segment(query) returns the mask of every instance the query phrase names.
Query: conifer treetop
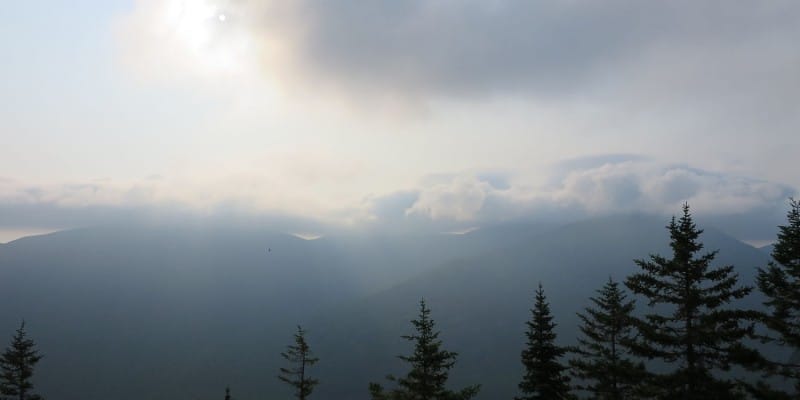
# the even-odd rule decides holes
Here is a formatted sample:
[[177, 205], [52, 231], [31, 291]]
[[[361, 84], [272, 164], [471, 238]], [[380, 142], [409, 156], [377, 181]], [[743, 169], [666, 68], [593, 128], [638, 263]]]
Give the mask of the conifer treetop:
[[541, 282], [540, 282], [535, 294], [535, 305], [531, 311], [531, 320], [526, 322], [526, 346], [521, 354], [521, 361], [525, 369], [522, 381], [518, 385], [521, 394], [515, 400], [530, 400], [563, 399], [570, 398], [569, 378], [566, 374], [566, 367], [561, 364], [559, 360], [565, 353], [566, 349], [555, 344], [556, 335], [554, 331], [555, 325]]
[[0, 393], [6, 396], [12, 396], [17, 399], [22, 400], [41, 400], [40, 396], [32, 394], [33, 384], [31, 380], [33, 376], [35, 366], [43, 357], [35, 347], [35, 342], [31, 339], [27, 337], [27, 333], [25, 329], [25, 321], [23, 320], [13, 337], [11, 343], [0, 356]]
[[764, 317], [764, 322], [773, 332], [778, 333], [776, 337], [771, 336], [766, 338], [787, 347], [791, 356], [786, 359], [771, 362], [772, 367], [777, 369], [779, 374], [794, 380], [796, 393], [800, 394], [800, 202], [790, 197], [786, 224], [778, 227], [777, 241], [774, 245], [771, 255], [773, 260], [769, 262], [766, 268], [759, 268], [757, 283], [760, 290], [768, 299], [763, 303], [770, 310], [770, 314]]
[[293, 366], [289, 367], [281, 367], [278, 377], [281, 381], [289, 385], [295, 389], [295, 397], [300, 400], [306, 400], [311, 394], [315, 386], [319, 384], [318, 379], [309, 378], [308, 367], [312, 366], [320, 360], [314, 356], [305, 338], [306, 332], [301, 326], [297, 326], [297, 331], [294, 335], [294, 344], [287, 346], [287, 350], [280, 355]]
[[570, 360], [571, 374], [585, 383], [575, 387], [587, 392], [599, 400], [618, 400], [642, 397], [646, 397], [648, 373], [642, 362], [633, 362], [629, 346], [633, 343], [635, 335], [633, 313], [636, 301], [627, 299], [627, 295], [610, 276], [603, 287], [597, 291], [598, 295], [589, 299], [595, 307], [587, 307], [584, 313], [577, 314], [581, 322], [580, 331], [582, 335], [578, 339], [578, 346], [569, 350], [578, 356]]
[[632, 348], [639, 356], [660, 359], [668, 363], [679, 362], [679, 367], [671, 373], [660, 376], [661, 387], [671, 390], [671, 396], [688, 396], [693, 399], [730, 395], [735, 390], [733, 382], [716, 378], [712, 370], [728, 371], [734, 364], [749, 367], [761, 361], [759, 353], [743, 345], [743, 339], [754, 336], [754, 321], [759, 318], [758, 312], [730, 307], [732, 301], [746, 297], [753, 288], [738, 284], [738, 276], [732, 265], [711, 267], [718, 251], [702, 252], [703, 244], [698, 240], [703, 231], [694, 223], [688, 204], [684, 204], [681, 218], [673, 217], [667, 228], [670, 234], [671, 258], [653, 254], [647, 260], [634, 260], [642, 271], [628, 277], [626, 284], [631, 291], [646, 298], [650, 306], [665, 305], [635, 322], [640, 338]]
[[401, 355], [397, 357], [410, 365], [410, 371], [403, 377], [387, 376], [388, 380], [396, 383], [397, 387], [385, 393], [383, 387], [376, 383], [370, 383], [370, 392], [372, 400], [467, 400], [473, 398], [478, 392], [481, 386], [477, 385], [470, 386], [457, 391], [447, 389], [446, 385], [449, 378], [449, 371], [454, 367], [457, 357], [457, 353], [443, 349], [439, 331], [435, 330], [435, 321], [430, 317], [431, 311], [423, 298], [419, 305], [419, 316], [410, 322], [414, 328], [414, 333], [400, 337], [414, 343], [414, 349], [410, 356]]

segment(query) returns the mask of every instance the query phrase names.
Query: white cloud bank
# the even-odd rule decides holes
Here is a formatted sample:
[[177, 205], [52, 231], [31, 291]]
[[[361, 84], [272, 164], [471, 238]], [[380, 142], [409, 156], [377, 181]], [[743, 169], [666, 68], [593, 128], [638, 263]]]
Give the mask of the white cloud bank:
[[499, 223], [529, 221], [565, 221], [612, 214], [643, 213], [666, 216], [678, 212], [683, 202], [688, 202], [697, 214], [707, 218], [744, 218], [755, 223], [760, 231], [770, 232], [783, 211], [787, 197], [794, 195], [794, 191], [785, 185], [751, 178], [701, 170], [681, 165], [668, 165], [636, 156], [589, 157], [554, 166], [546, 183], [537, 183], [518, 175], [497, 173], [464, 173], [435, 175], [422, 180], [419, 186], [402, 191], [331, 204], [315, 201], [313, 189], [305, 193], [280, 193], [258, 182], [257, 177], [229, 177], [210, 187], [176, 188], [181, 182], [155, 176], [128, 187], [107, 182], [84, 184], [41, 186], [24, 185], [9, 179], [0, 180], [0, 227], [69, 227], [138, 219], [144, 216], [188, 215], [249, 220], [281, 220], [281, 229], [323, 232], [322, 226], [331, 224], [379, 229], [431, 229], [442, 232], [455, 232]]
[[541, 187], [534, 187], [512, 180], [510, 187], [495, 187], [488, 181], [472, 174], [455, 176], [449, 181], [420, 188], [416, 199], [404, 210], [408, 216], [424, 216], [433, 220], [493, 222], [520, 218], [547, 217], [548, 213], [576, 213], [587, 216], [620, 213], [645, 213], [668, 215], [677, 211], [684, 202], [690, 203], [696, 212], [708, 215], [735, 215], [781, 204], [794, 192], [787, 186], [770, 182], [725, 174], [709, 172], [685, 166], [665, 165], [650, 161], [638, 160], [603, 163], [599, 165], [574, 169], [565, 173], [552, 183]]

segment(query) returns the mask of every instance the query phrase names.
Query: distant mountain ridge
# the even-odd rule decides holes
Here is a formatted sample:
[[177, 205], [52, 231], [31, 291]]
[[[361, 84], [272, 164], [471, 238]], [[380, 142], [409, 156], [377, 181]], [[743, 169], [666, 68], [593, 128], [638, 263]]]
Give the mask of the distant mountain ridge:
[[[452, 262], [371, 297], [326, 321], [313, 323], [309, 329], [320, 333], [321, 348], [329, 350], [320, 356], [331, 361], [319, 367], [327, 374], [334, 377], [326, 387], [319, 387], [324, 398], [357, 399], [364, 384], [350, 385], [347, 376], [366, 376], [379, 381], [384, 373], [399, 373], [401, 366], [393, 356], [407, 351], [397, 337], [408, 331], [408, 322], [413, 316], [415, 303], [423, 296], [433, 310], [449, 349], [459, 352], [461, 356], [453, 375], [455, 386], [483, 382], [480, 399], [511, 398], [516, 392], [516, 387], [522, 372], [519, 357], [524, 338], [522, 334], [536, 285], [541, 281], [551, 303], [561, 343], [574, 344], [577, 321], [575, 314], [588, 304], [588, 299], [611, 276], [619, 282], [637, 269], [632, 259], [648, 257], [650, 253], [668, 254], [668, 235], [661, 220], [643, 216], [603, 218], [571, 224], [532, 238], [527, 242], [464, 260]], [[766, 263], [766, 256], [756, 249], [713, 229], [708, 229], [702, 238], [708, 250], [721, 249], [717, 262], [736, 265], [743, 284], [752, 285], [756, 267]], [[354, 362], [340, 362], [350, 353], [358, 354]], [[349, 330], [354, 326], [358, 326], [358, 336], [353, 336]], [[759, 302], [754, 296], [750, 301], [755, 307]]]
[[[321, 399], [364, 399], [368, 382], [400, 368], [394, 356], [406, 351], [399, 336], [407, 332], [418, 300], [425, 296], [442, 331], [446, 347], [462, 353], [453, 375], [454, 383], [484, 383], [481, 400], [513, 395], [520, 372], [518, 357], [534, 286], [541, 281], [552, 304], [562, 343], [574, 341], [575, 314], [609, 275], [620, 281], [636, 268], [631, 260], [667, 250], [666, 221], [644, 216], [619, 216], [590, 220], [555, 228], [519, 225], [490, 227], [462, 235], [330, 235], [312, 242], [266, 229], [228, 227], [142, 226], [113, 226], [84, 229], [22, 239], [0, 248], [0, 328], [9, 335], [23, 317], [46, 356], [36, 377], [42, 394], [61, 399], [158, 399], [169, 398], [216, 399], [224, 386], [230, 384], [241, 399], [288, 394], [273, 377], [281, 361], [277, 354], [288, 344], [295, 324], [302, 323], [309, 329], [309, 340], [321, 360], [315, 372], [322, 382], [315, 397]], [[702, 239], [709, 249], [720, 248], [719, 262], [735, 263], [744, 283], [752, 283], [754, 268], [767, 262], [765, 253], [709, 228]]]

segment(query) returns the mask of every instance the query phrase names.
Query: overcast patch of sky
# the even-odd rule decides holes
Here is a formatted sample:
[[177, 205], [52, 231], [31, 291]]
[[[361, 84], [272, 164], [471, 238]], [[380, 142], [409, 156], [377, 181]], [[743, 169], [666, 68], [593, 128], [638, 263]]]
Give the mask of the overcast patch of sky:
[[[3, 28], [0, 50], [13, 62], [0, 64], [4, 79], [0, 115], [7, 123], [0, 136], [7, 145], [0, 153], [0, 171], [21, 187], [60, 193], [71, 184], [101, 183], [107, 190], [80, 200], [90, 205], [131, 202], [174, 202], [213, 209], [213, 202], [328, 216], [363, 206], [364, 200], [397, 192], [422, 192], [427, 203], [452, 191], [444, 186], [428, 193], [423, 178], [436, 173], [459, 177], [462, 188], [487, 173], [507, 172], [505, 189], [529, 193], [553, 180], [562, 185], [565, 178], [549, 168], [563, 160], [621, 153], [665, 164], [679, 163], [736, 177], [747, 176], [800, 188], [800, 178], [794, 172], [800, 122], [800, 50], [797, 46], [799, 6], [791, 1], [736, 5], [718, 1], [653, 3], [614, 1], [602, 3], [499, 1], [291, 1], [213, 2], [258, 43], [281, 45], [282, 57], [260, 57], [256, 74], [207, 74], [159, 63], [172, 38], [139, 34], [155, 25], [158, 10], [171, 1], [83, 2], [70, 6], [48, 7], [42, 2], [15, 2], [3, 10], [16, 18]], [[125, 60], [133, 56], [164, 70], [175, 67], [181, 79], [140, 76]], [[475, 210], [483, 192], [467, 191], [469, 196], [453, 200], [455, 219], [467, 219]], [[620, 184], [606, 197], [624, 202], [622, 189], [638, 186]], [[165, 178], [159, 185], [146, 180], [153, 173]], [[530, 203], [513, 203], [527, 211]]]

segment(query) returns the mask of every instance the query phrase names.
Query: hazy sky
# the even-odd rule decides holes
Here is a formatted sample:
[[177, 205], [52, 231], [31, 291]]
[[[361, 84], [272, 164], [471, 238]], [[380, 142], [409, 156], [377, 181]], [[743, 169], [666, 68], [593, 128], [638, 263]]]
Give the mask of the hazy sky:
[[796, 1], [743, 2], [685, 1], [373, 0], [272, 0], [48, 1], [28, 0], [4, 3], [0, 33], [0, 230], [79, 226], [142, 209], [251, 215], [296, 215], [336, 223], [356, 224], [431, 221], [466, 227], [497, 221], [573, 212], [589, 214], [634, 211], [672, 213], [685, 200], [707, 215], [741, 215], [780, 209], [800, 185], [797, 156], [800, 145], [800, 4]]

